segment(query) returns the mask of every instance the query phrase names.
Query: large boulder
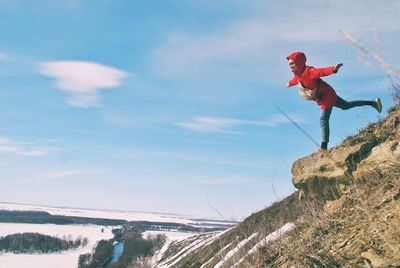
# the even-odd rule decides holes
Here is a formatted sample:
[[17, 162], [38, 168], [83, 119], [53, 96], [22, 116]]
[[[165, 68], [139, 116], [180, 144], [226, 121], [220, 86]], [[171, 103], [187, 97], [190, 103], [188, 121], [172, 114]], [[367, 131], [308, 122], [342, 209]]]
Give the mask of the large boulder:
[[389, 140], [373, 148], [370, 155], [359, 163], [353, 175], [356, 179], [360, 180], [364, 180], [377, 175], [384, 174], [392, 171], [396, 168], [400, 168], [400, 143], [399, 145], [400, 135], [397, 140]]
[[355, 181], [364, 180], [370, 176], [382, 174], [400, 166], [400, 104], [389, 110], [386, 118], [375, 124], [371, 124], [358, 134], [354, 136], [347, 138], [342, 144], [327, 151], [313, 154], [299, 159], [292, 164], [292, 179], [294, 186], [301, 190], [301, 195], [310, 198], [323, 201], [339, 199], [348, 185]]

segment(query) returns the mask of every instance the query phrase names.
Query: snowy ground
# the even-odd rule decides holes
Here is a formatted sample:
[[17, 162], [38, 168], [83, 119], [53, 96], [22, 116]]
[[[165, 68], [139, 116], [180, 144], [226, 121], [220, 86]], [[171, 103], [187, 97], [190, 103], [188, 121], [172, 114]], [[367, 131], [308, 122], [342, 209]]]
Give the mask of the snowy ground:
[[239, 267], [240, 264], [244, 261], [246, 257], [255, 253], [262, 247], [266, 245], [270, 242], [276, 240], [280, 237], [285, 233], [291, 230], [295, 227], [295, 224], [288, 222], [290, 223], [287, 223], [283, 226], [275, 231], [271, 233], [261, 240], [246, 253], [233, 267], [234, 268]]
[[197, 235], [197, 233], [192, 233], [182, 232], [176, 231], [178, 232], [170, 231], [147, 231], [143, 233], [142, 234], [144, 238], [150, 237], [148, 236], [153, 237], [159, 234], [163, 234], [166, 236], [166, 240], [162, 248], [152, 257], [150, 262], [152, 267], [156, 267], [156, 266], [159, 261], [163, 256], [165, 252], [173, 241], [180, 241], [195, 235]]
[[174, 231], [146, 231], [142, 233], [143, 237], [144, 238], [148, 238], [146, 237], [151, 236], [153, 237], [159, 234], [164, 234], [167, 238], [168, 240], [179, 241], [187, 238], [194, 235], [199, 234], [197, 233], [184, 232]]
[[[176, 264], [186, 256], [210, 244], [230, 230], [235, 227], [222, 231], [196, 234], [182, 233], [175, 233], [171, 232], [167, 233], [163, 232], [144, 232], [144, 238], [147, 235], [156, 235], [159, 233], [165, 233], [167, 237], [167, 240], [163, 247], [156, 254], [151, 261], [152, 267], [166, 268]], [[216, 268], [226, 266], [228, 261], [232, 261], [232, 257], [238, 260], [234, 265], [229, 267], [235, 268], [240, 267], [241, 263], [249, 256], [257, 252], [260, 248], [277, 239], [287, 232], [294, 228], [294, 223], [288, 223], [264, 237], [260, 237], [258, 233], [254, 233], [250, 236], [240, 241], [234, 240], [222, 248], [218, 251], [214, 252], [214, 255], [204, 263], [203, 263], [201, 267], [209, 266], [216, 258], [220, 261], [212, 267]], [[163, 255], [171, 245], [175, 246], [181, 245], [178, 251], [173, 255], [163, 259]], [[243, 247], [248, 245], [249, 243], [253, 246], [247, 252], [243, 252]], [[227, 252], [225, 251], [229, 248], [231, 249]], [[161, 258], [164, 261], [160, 262]]]
[[27, 267], [40, 268], [73, 268], [77, 266], [79, 255], [91, 252], [93, 248], [100, 239], [109, 239], [113, 237], [110, 227], [90, 225], [64, 225], [42, 224], [28, 224], [6, 223], [0, 223], [0, 237], [10, 234], [29, 232], [37, 233], [54, 236], [61, 238], [71, 235], [73, 239], [75, 239], [80, 236], [88, 238], [88, 243], [85, 247], [67, 251], [62, 253], [42, 254], [18, 254], [6, 253], [0, 254], [0, 268], [23, 268]]
[[[184, 257], [202, 247], [206, 246], [214, 241], [230, 229], [226, 229], [228, 230], [220, 231], [194, 234], [192, 233], [191, 235], [183, 233], [182, 235], [177, 234], [175, 235], [172, 233], [167, 234], [167, 240], [164, 245], [161, 249], [152, 259], [152, 267], [166, 268], [171, 266], [179, 262]], [[169, 256], [161, 262], [160, 261], [163, 257], [164, 254], [173, 243], [176, 246], [181, 243], [181, 247], [178, 252], [171, 256]]]

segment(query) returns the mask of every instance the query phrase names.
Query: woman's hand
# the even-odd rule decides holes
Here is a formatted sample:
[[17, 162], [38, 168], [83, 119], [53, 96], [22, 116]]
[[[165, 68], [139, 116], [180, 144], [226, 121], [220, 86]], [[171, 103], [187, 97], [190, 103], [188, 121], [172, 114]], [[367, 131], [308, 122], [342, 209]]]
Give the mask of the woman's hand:
[[339, 69], [343, 66], [343, 63], [340, 63], [336, 65], [333, 69], [333, 73], [337, 73]]

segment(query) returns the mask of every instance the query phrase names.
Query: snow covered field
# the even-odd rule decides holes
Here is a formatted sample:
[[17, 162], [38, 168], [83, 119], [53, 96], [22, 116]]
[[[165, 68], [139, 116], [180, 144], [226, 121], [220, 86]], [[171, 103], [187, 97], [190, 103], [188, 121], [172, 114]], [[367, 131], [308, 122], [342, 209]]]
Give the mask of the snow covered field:
[[77, 267], [79, 255], [91, 252], [93, 248], [99, 240], [113, 238], [112, 227], [89, 225], [65, 225], [43, 224], [29, 224], [7, 223], [0, 223], [0, 237], [10, 234], [29, 232], [37, 233], [54, 236], [61, 238], [64, 236], [70, 236], [74, 239], [80, 236], [88, 238], [88, 243], [85, 247], [67, 251], [62, 253], [40, 254], [18, 254], [6, 253], [0, 254], [0, 268], [23, 268], [27, 267], [40, 268], [73, 268]]
[[[16, 233], [32, 232], [54, 236], [61, 238], [70, 236], [74, 239], [80, 236], [88, 238], [88, 243], [85, 247], [60, 253], [44, 254], [16, 254], [6, 253], [0, 254], [0, 268], [22, 268], [26, 267], [55, 268], [73, 268], [77, 266], [79, 255], [91, 252], [93, 248], [99, 240], [112, 238], [111, 227], [92, 225], [70, 225], [36, 224], [0, 223], [0, 237]], [[230, 227], [232, 222], [213, 220], [197, 219], [194, 217], [182, 215], [162, 213], [142, 212], [73, 208], [55, 207], [35, 205], [19, 204], [0, 202], [0, 210], [15, 211], [33, 211], [46, 212], [53, 215], [58, 215], [93, 218], [116, 219], [131, 221], [165, 222], [187, 224], [187, 225], [207, 227], [223, 226]], [[149, 235], [165, 234], [167, 237], [166, 245], [152, 261], [158, 261], [170, 243], [177, 242], [199, 234], [169, 231], [146, 231], [143, 235], [145, 239]], [[103, 234], [100, 229], [104, 229]]]

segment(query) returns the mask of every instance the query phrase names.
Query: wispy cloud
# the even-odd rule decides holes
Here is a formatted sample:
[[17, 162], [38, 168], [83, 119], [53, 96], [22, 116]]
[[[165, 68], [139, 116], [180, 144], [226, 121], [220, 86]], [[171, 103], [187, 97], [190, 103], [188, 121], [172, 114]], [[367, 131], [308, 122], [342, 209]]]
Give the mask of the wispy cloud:
[[7, 54], [0, 52], [0, 61], [7, 61], [9, 57]]
[[35, 146], [28, 146], [24, 144], [16, 142], [12, 140], [0, 137], [0, 154], [11, 154], [23, 156], [33, 156], [31, 157], [43, 156], [47, 155], [56, 150], [58, 150], [58, 148], [51, 147]]
[[184, 160], [185, 162], [204, 163], [219, 166], [225, 166], [240, 167], [254, 169], [268, 170], [275, 165], [275, 159], [267, 160], [265, 155], [261, 156], [257, 156], [253, 153], [251, 157], [245, 156], [242, 158], [225, 157], [221, 157], [210, 155], [205, 155], [195, 154], [192, 152], [167, 151], [145, 150], [140, 151], [130, 150], [114, 150], [107, 154], [110, 157], [129, 162], [141, 160], [159, 161], [155, 159], [159, 159], [178, 160], [181, 164]]
[[101, 172], [96, 170], [59, 170], [55, 171], [50, 171], [40, 176], [43, 180], [60, 179], [68, 177], [72, 177], [86, 175], [90, 175], [101, 174]]
[[[163, 76], [172, 79], [190, 79], [200, 74], [205, 75], [209, 75], [213, 73], [223, 74], [228, 72], [235, 72], [235, 68], [238, 68], [244, 64], [251, 64], [257, 62], [261, 58], [265, 58], [265, 53], [260, 53], [270, 41], [267, 22], [256, 20], [250, 20], [237, 23], [230, 28], [223, 32], [206, 35], [197, 35], [181, 33], [175, 33], [171, 34], [164, 44], [155, 51], [153, 55], [155, 69]], [[224, 68], [224, 72], [218, 72], [219, 68]], [[245, 73], [244, 71], [241, 76]]]
[[80, 107], [89, 107], [97, 105], [100, 100], [99, 90], [118, 87], [122, 83], [122, 79], [126, 77], [128, 74], [121, 70], [108, 66], [92, 62], [78, 61], [55, 61], [53, 62], [41, 62], [39, 68], [39, 72], [44, 75], [51, 77], [55, 79], [55, 87], [61, 90], [68, 92], [70, 96], [67, 101], [70, 105]]
[[[217, 117], [200, 116], [194, 117], [190, 122], [177, 123], [177, 125], [190, 130], [198, 132], [219, 132], [235, 134], [243, 134], [243, 132], [235, 131], [232, 129], [238, 128], [242, 126], [251, 126], [270, 127], [274, 127], [280, 124], [288, 123], [290, 122], [287, 118], [282, 115], [277, 115], [269, 119], [257, 121], [258, 120], [247, 120], [231, 118]], [[291, 118], [297, 122], [305, 122], [301, 117], [295, 115], [291, 115]]]
[[219, 132], [230, 133], [234, 134], [239, 132], [232, 131], [228, 129], [230, 129], [240, 125], [245, 122], [242, 120], [234, 119], [230, 118], [216, 117], [199, 116], [193, 118], [191, 122], [176, 123], [181, 127], [195, 131], [202, 132]]
[[37, 148], [33, 149], [28, 149], [21, 151], [17, 153], [18, 155], [29, 156], [44, 156], [49, 154], [50, 150], [49, 148]]
[[195, 184], [210, 185], [234, 185], [247, 184], [253, 182], [253, 180], [251, 179], [239, 176], [227, 176], [229, 177], [212, 178], [196, 179], [192, 182]]
[[99, 175], [103, 173], [101, 170], [89, 169], [81, 168], [83, 169], [69, 169], [49, 170], [41, 172], [37, 172], [28, 176], [27, 176], [22, 179], [13, 182], [20, 183], [32, 183], [52, 181], [64, 179], [81, 179], [87, 177], [85, 176]]
[[[194, 79], [205, 80], [213, 78], [220, 80], [224, 78], [257, 81], [265, 81], [267, 75], [274, 72], [271, 62], [281, 62], [294, 46], [300, 48], [306, 47], [310, 49], [316, 46], [321, 46], [329, 42], [344, 43], [339, 33], [340, 29], [347, 29], [359, 35], [370, 35], [371, 29], [386, 33], [391, 32], [396, 33], [400, 28], [400, 20], [398, 15], [394, 10], [400, 6], [399, 2], [392, 1], [387, 5], [378, 5], [372, 2], [358, 1], [345, 2], [341, 1], [316, 1], [308, 1], [306, 5], [301, 1], [290, 1], [290, 8], [286, 8], [287, 4], [274, 4], [269, 1], [236, 1], [234, 5], [237, 9], [254, 9], [248, 12], [254, 14], [208, 33], [178, 32], [171, 33], [165, 41], [153, 54], [155, 70], [161, 75], [169, 79], [183, 80]], [[308, 14], [313, 9], [313, 16], [305, 19], [304, 14]], [[214, 1], [216, 8], [221, 8], [221, 1]], [[316, 25], [315, 22], [324, 22], [320, 25]], [[267, 78], [274, 78], [275, 74]], [[327, 57], [325, 51], [323, 56]]]

